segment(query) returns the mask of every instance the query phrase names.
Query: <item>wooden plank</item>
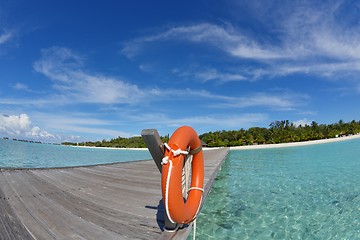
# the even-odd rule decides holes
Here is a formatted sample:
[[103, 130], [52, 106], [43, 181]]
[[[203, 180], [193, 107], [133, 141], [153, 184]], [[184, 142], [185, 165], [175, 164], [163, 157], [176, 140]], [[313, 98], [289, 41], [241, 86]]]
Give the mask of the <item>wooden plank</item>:
[[[16, 213], [18, 218], [32, 236], [36, 239], [55, 239], [54, 235], [46, 230], [41, 223], [41, 221], [31, 214], [32, 213], [28, 210], [29, 206], [21, 199], [21, 194], [19, 195], [18, 191], [9, 184], [14, 180], [6, 178], [3, 173], [7, 171], [3, 171], [0, 179], [1, 187], [4, 192], [9, 203]], [[16, 172], [16, 169], [11, 171], [12, 174]], [[29, 230], [29, 229], [31, 229], [31, 234]]]
[[[11, 206], [8, 200], [9, 200], [7, 196], [6, 197], [2, 189], [0, 187], [0, 239], [2, 240], [21, 239], [33, 239], [29, 232], [27, 231], [25, 227], [21, 222]], [[3, 186], [7, 184], [5, 180], [4, 179], [2, 172], [0, 172], [0, 186]]]
[[[153, 161], [141, 161], [88, 167], [32, 170], [0, 170], [0, 239], [158, 239], [168, 235], [170, 233], [163, 233], [165, 223], [164, 216], [164, 209], [161, 197], [161, 176]], [[227, 154], [227, 150], [210, 150], [204, 151], [205, 161], [205, 189], [206, 196], [210, 189], [210, 185], [215, 177], [222, 159]], [[185, 237], [191, 226], [179, 232], [171, 237], [181, 236]]]
[[[146, 224], [146, 219], [140, 219], [136, 216], [119, 211], [118, 211], [103, 204], [101, 205], [92, 202], [90, 198], [89, 200], [80, 198], [77, 196], [61, 190], [56, 187], [52, 186], [42, 179], [40, 178], [32, 183], [44, 191], [55, 192], [55, 194], [50, 194], [49, 197], [58, 204], [65, 208], [80, 218], [97, 225], [112, 232], [126, 236], [130, 238], [139, 238], [138, 232], [140, 228], [139, 229], [139, 224]], [[156, 236], [159, 234], [151, 235], [152, 231], [148, 231], [148, 236]]]
[[132, 190], [132, 183], [128, 178], [128, 185], [114, 186], [117, 181], [113, 182], [108, 182], [108, 184], [101, 183], [100, 181], [85, 181], [88, 180], [75, 175], [74, 170], [69, 171], [65, 170], [60, 170], [62, 171], [53, 173], [53, 172], [44, 171], [35, 174], [41, 174], [43, 178], [47, 178], [47, 181], [52, 184], [83, 199], [91, 199], [94, 203], [106, 205], [114, 209], [121, 210], [125, 212], [141, 215], [148, 214], [152, 214], [149, 209], [144, 209], [141, 207], [133, 207], [136, 206], [144, 206], [148, 203], [158, 203], [159, 199], [159, 194], [161, 190], [160, 186], [160, 182], [148, 188], [143, 188], [134, 186]]
[[[21, 203], [26, 206], [26, 209], [36, 221], [38, 221], [46, 232], [50, 233], [53, 239], [115, 239], [118, 235], [86, 220], [81, 218], [70, 211], [69, 211], [67, 207], [63, 207], [55, 202], [51, 198], [47, 197], [55, 192], [48, 192], [42, 189], [39, 189], [32, 173], [24, 170], [25, 171], [9, 172], [5, 172], [6, 177], [11, 177], [12, 180], [10, 184], [17, 192]], [[37, 236], [35, 232], [33, 233], [32, 222], [23, 222], [27, 228], [34, 236], [36, 238], [45, 239], [42, 235]]]

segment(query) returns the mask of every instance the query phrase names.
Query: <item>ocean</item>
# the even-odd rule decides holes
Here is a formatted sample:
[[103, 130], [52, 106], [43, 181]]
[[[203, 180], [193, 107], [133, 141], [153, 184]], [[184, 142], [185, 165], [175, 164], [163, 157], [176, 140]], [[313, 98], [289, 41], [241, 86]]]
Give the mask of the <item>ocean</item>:
[[197, 220], [197, 239], [323, 239], [360, 239], [360, 139], [346, 141], [297, 147], [250, 150], [241, 150], [231, 151], [214, 183], [212, 190]]
[[75, 147], [59, 145], [43, 144], [31, 143], [0, 139], [0, 168], [51, 168], [58, 167], [81, 166], [130, 161], [152, 159], [149, 151], [145, 150], [112, 149]]

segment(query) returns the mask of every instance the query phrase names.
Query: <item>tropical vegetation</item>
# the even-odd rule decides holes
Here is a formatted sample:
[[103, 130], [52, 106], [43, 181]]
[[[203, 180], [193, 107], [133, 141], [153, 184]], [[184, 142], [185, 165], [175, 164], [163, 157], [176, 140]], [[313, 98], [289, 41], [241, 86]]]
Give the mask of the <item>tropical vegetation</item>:
[[[64, 145], [82, 146], [97, 147], [102, 147], [123, 148], [146, 148], [146, 145], [142, 138], [143, 137], [137, 136], [128, 138], [120, 137], [116, 138], [109, 140], [111, 141], [105, 140], [105, 139], [101, 141], [91, 142], [92, 141], [77, 143], [67, 142], [61, 143]], [[169, 136], [164, 136], [166, 137], [161, 137], [162, 142], [166, 142], [169, 140]]]
[[[204, 133], [199, 136], [205, 145], [209, 147], [225, 147], [249, 145], [286, 143], [293, 142], [299, 142], [313, 140], [325, 139], [357, 134], [360, 133], [360, 121], [345, 122], [342, 120], [332, 124], [319, 124], [314, 121], [310, 124], [301, 125], [297, 125], [287, 120], [273, 121], [268, 128], [258, 127], [253, 127], [246, 130], [242, 128], [239, 130], [219, 131]], [[61, 144], [68, 145], [88, 146], [99, 147], [132, 148], [144, 148], [147, 146], [139, 135], [135, 137], [127, 138], [120, 137], [112, 139], [109, 141], [105, 140], [94, 142], [73, 143], [67, 142]], [[163, 142], [167, 142], [169, 139], [169, 135], [161, 137]]]
[[260, 144], [271, 144], [295, 142], [333, 138], [338, 137], [357, 134], [360, 132], [360, 122], [353, 121], [346, 123], [341, 120], [336, 123], [327, 125], [325, 124], [319, 124], [314, 121], [309, 125], [307, 124], [303, 126], [301, 125], [298, 126], [287, 120], [277, 121], [271, 123], [268, 128], [253, 127], [246, 130], [242, 129], [238, 130], [209, 132], [200, 135], [201, 140], [205, 142], [210, 147], [238, 146]]

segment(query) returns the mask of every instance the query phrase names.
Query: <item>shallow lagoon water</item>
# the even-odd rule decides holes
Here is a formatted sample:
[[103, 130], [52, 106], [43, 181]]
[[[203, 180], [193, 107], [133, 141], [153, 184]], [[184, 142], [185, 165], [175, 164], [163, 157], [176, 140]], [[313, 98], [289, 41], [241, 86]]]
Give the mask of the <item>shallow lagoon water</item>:
[[197, 239], [360, 239], [360, 139], [300, 147], [250, 150], [238, 150], [230, 151], [228, 158], [224, 163], [197, 221]]
[[91, 165], [140, 160], [152, 159], [149, 151], [145, 150], [110, 149], [92, 148], [86, 148], [66, 146], [59, 145], [39, 144], [0, 139], [0, 168], [38, 168], [61, 167], [78, 166]]

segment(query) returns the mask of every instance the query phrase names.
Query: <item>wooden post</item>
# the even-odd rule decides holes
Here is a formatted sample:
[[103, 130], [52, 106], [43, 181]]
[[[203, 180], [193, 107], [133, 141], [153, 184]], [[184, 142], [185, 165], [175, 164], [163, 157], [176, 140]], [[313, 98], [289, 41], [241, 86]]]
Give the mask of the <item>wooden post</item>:
[[161, 173], [162, 171], [162, 167], [161, 162], [164, 156], [164, 153], [163, 144], [161, 140], [157, 130], [155, 129], [143, 129], [141, 133], [143, 139], [154, 160], [156, 165]]
[[[152, 156], [159, 171], [162, 172], [162, 167], [161, 163], [164, 156], [164, 145], [156, 129], [143, 129], [141, 133], [143, 139], [151, 155]], [[169, 219], [166, 213], [166, 211], [164, 211], [165, 229], [167, 231], [176, 231], [178, 226], [176, 223], [172, 223]]]

